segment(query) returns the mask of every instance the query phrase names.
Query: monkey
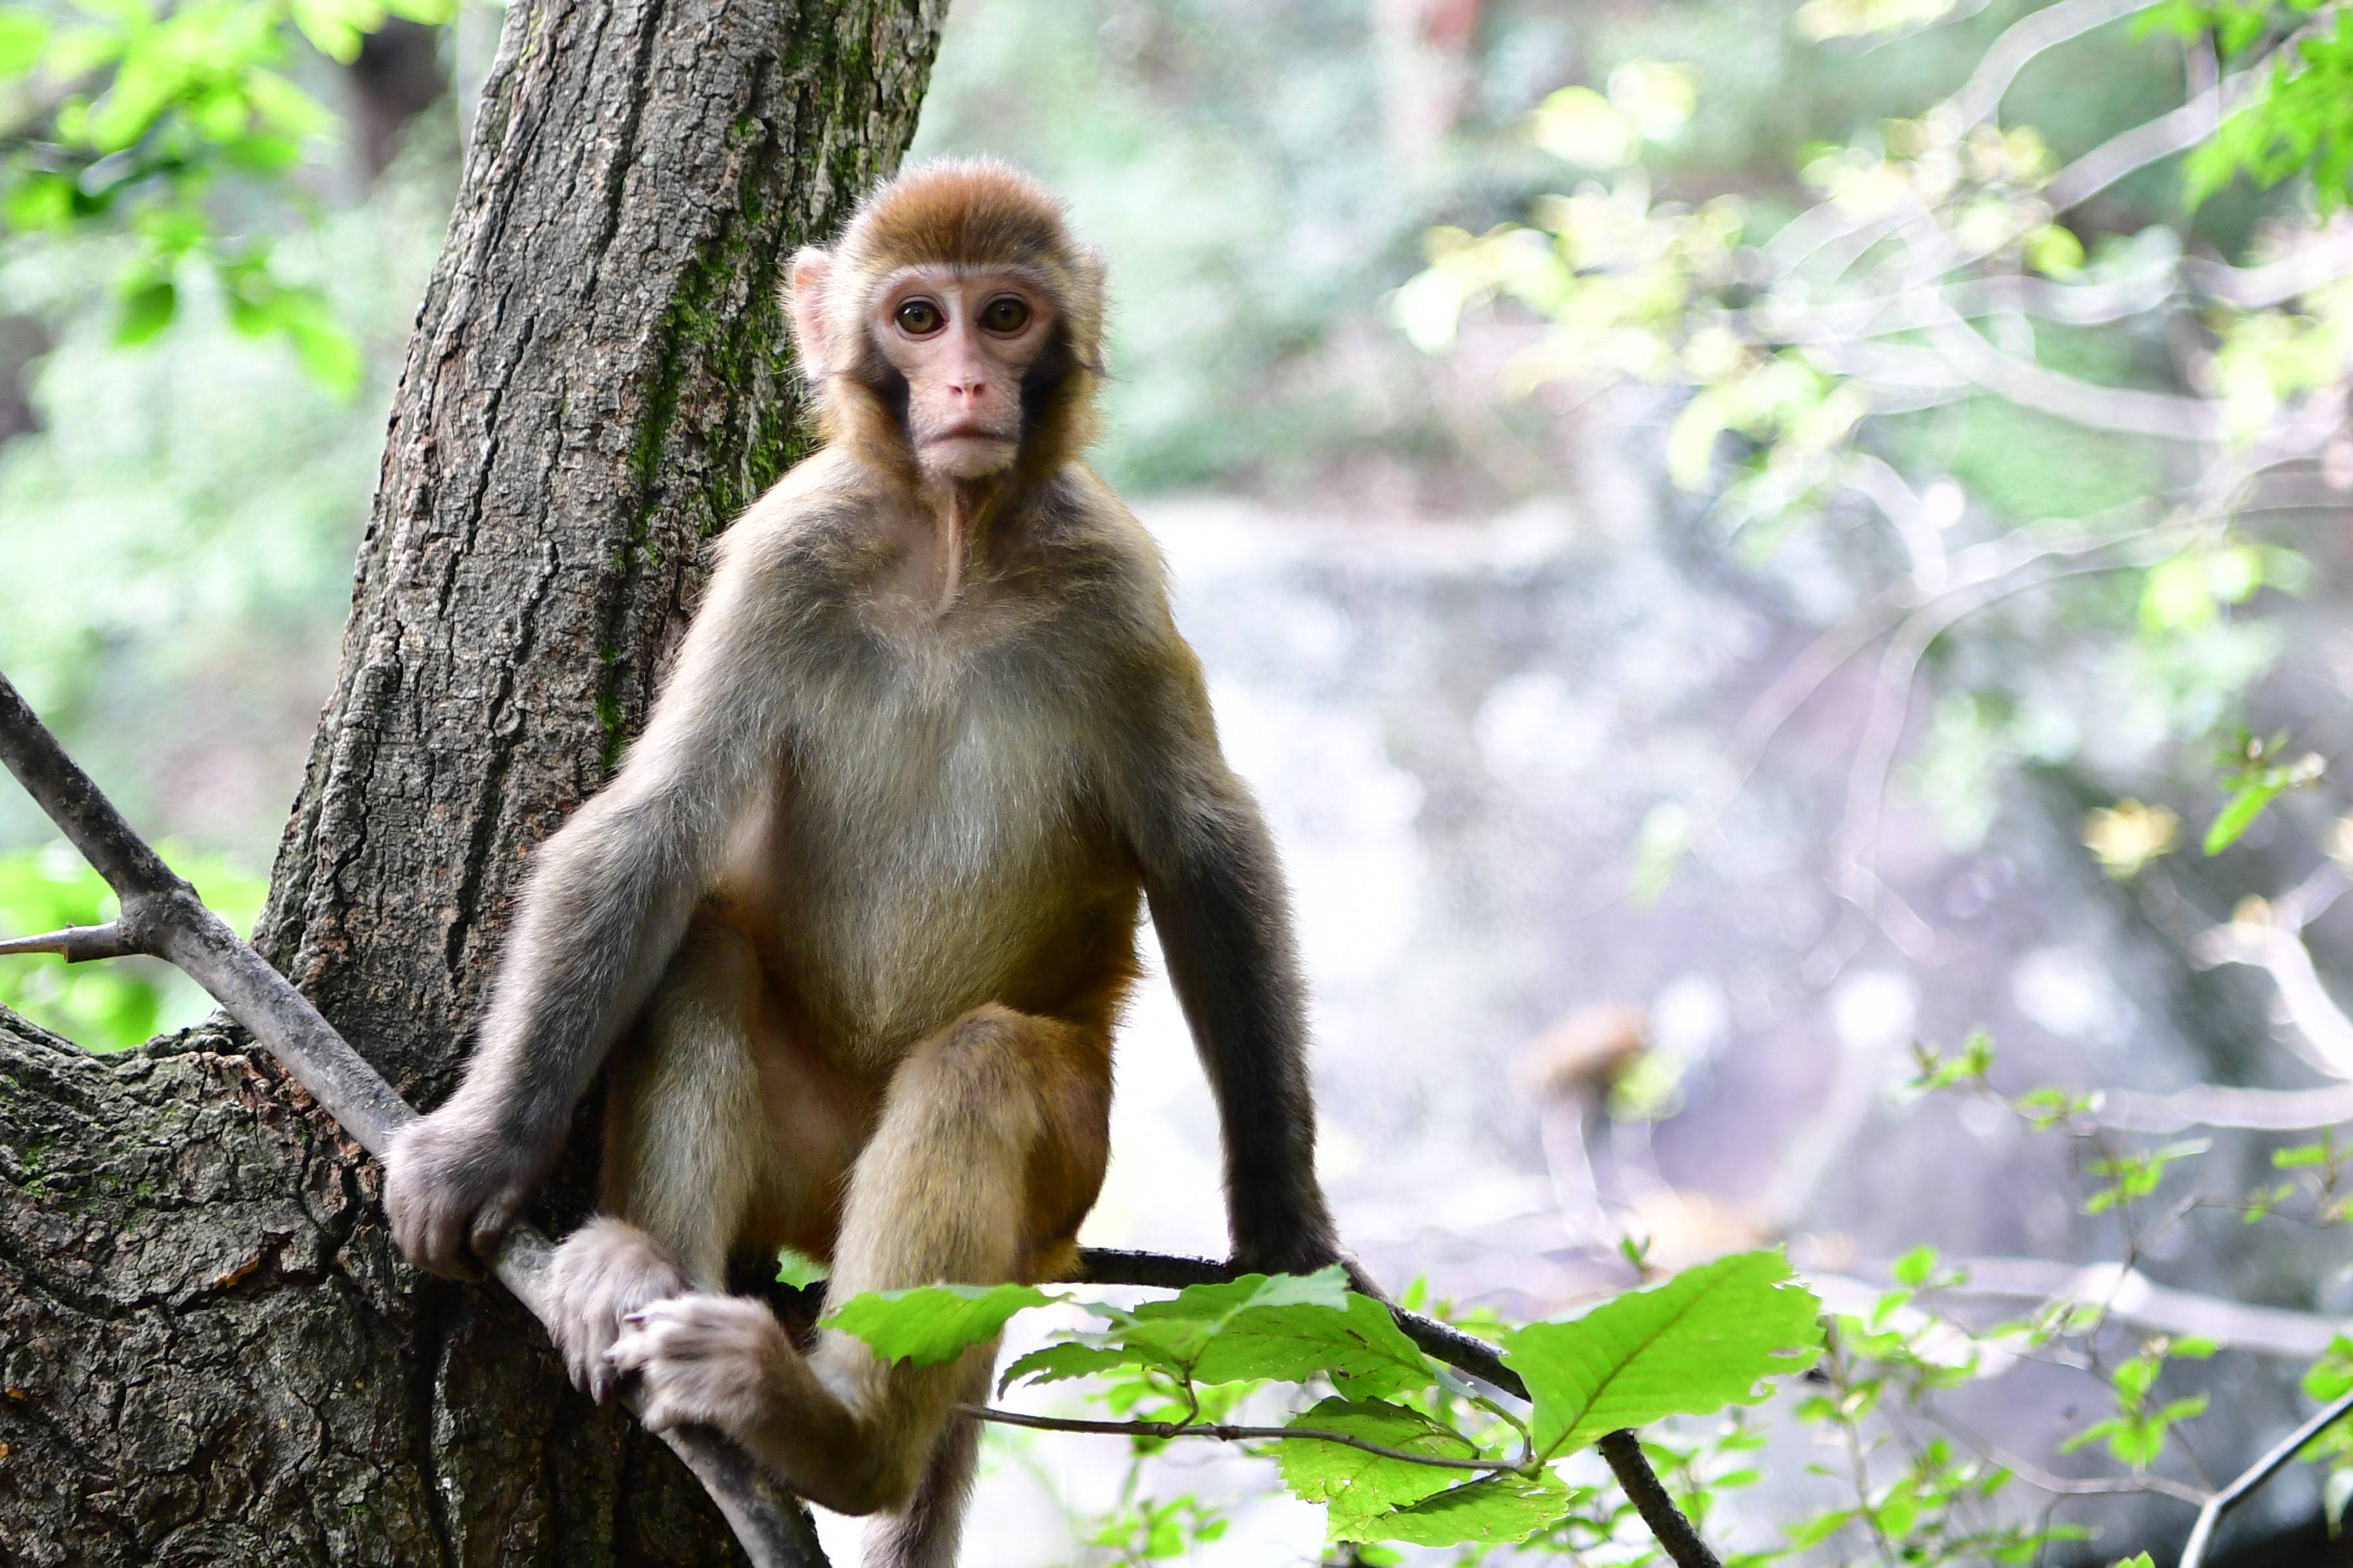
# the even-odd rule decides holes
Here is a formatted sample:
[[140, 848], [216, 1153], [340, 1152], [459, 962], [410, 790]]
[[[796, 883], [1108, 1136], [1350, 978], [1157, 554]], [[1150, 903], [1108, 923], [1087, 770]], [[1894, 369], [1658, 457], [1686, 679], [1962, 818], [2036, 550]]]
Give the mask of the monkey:
[[975, 1425], [953, 1407], [987, 1399], [994, 1343], [937, 1368], [886, 1362], [831, 1328], [805, 1354], [764, 1302], [723, 1293], [730, 1254], [790, 1247], [830, 1263], [829, 1294], [1067, 1277], [1107, 1164], [1113, 1032], [1139, 967], [1136, 933], [1146, 909], [1219, 1107], [1232, 1261], [1250, 1270], [1307, 1272], [1345, 1258], [1317, 1178], [1303, 990], [1278, 857], [1258, 805], [1222, 755], [1199, 662], [1176, 628], [1157, 545], [1085, 461], [1104, 363], [1104, 268], [1042, 184], [995, 161], [938, 161], [910, 169], [870, 193], [830, 248], [803, 248], [791, 259], [785, 302], [822, 441], [718, 539], [710, 581], [644, 726], [616, 773], [534, 853], [459, 1088], [389, 1149], [385, 1203], [401, 1252], [431, 1271], [472, 1276], [560, 1154], [576, 1106], [611, 1057], [599, 1213], [556, 1252], [554, 1334], [573, 1380], [601, 1401], [634, 1377], [649, 1426], [705, 1423], [733, 1436], [793, 1489], [838, 1511], [892, 1515], [869, 1540], [871, 1563], [951, 1563], [976, 1453]]

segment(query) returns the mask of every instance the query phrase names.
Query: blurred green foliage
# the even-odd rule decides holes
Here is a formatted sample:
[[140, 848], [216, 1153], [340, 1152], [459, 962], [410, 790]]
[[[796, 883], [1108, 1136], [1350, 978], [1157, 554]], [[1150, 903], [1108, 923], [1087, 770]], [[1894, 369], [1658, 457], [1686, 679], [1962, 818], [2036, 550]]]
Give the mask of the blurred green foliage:
[[[8, 576], [8, 610], [0, 616], [0, 667], [142, 827], [266, 858], [280, 825], [317, 708], [330, 683], [355, 551], [383, 441], [384, 410], [454, 190], [454, 138], [448, 121], [423, 123], [365, 204], [331, 211], [279, 247], [280, 264], [314, 280], [364, 351], [368, 396], [346, 403], [318, 384], [278, 345], [249, 340], [207, 303], [149, 345], [128, 349], [112, 342], [110, 269], [124, 241], [98, 234], [49, 235], [0, 247], [0, 308], [49, 322], [57, 342], [30, 375], [42, 427], [0, 445], [0, 551]], [[47, 827], [18, 791], [0, 787], [0, 848], [33, 842]], [[214, 286], [199, 274], [188, 287], [200, 299]]]
[[0, 230], [15, 236], [101, 228], [129, 240], [114, 262], [118, 341], [145, 342], [174, 321], [188, 274], [204, 273], [237, 331], [250, 336], [281, 336], [320, 384], [346, 399], [360, 388], [361, 350], [317, 283], [291, 278], [275, 264], [273, 226], [252, 210], [253, 200], [310, 205], [292, 176], [332, 146], [337, 115], [287, 73], [302, 39], [331, 61], [355, 59], [363, 37], [395, 14], [436, 24], [454, 16], [454, 0], [78, 0], [75, 5], [0, 6]]
[[[156, 962], [112, 960], [71, 965], [54, 956], [0, 958], [0, 1005], [91, 1050], [111, 1051], [139, 1045], [159, 1032], [184, 1027], [206, 1016], [215, 1006], [209, 997], [174, 968]], [[63, 841], [0, 855], [0, 936], [31, 936], [74, 926], [96, 925], [114, 919], [120, 907], [102, 879]], [[267, 895], [267, 879], [227, 857], [166, 843], [158, 848], [169, 864], [194, 885], [206, 904], [240, 932], [251, 926]]]

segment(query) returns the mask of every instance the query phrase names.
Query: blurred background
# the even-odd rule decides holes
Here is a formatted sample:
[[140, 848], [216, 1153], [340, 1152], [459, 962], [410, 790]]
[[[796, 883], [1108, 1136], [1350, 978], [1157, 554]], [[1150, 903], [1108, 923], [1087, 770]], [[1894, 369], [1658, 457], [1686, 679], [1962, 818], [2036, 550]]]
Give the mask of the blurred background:
[[[1989, 0], [955, 0], [915, 153], [1001, 154], [1050, 181], [1111, 266], [1113, 373], [1098, 464], [1164, 542], [1232, 759], [1265, 801], [1287, 858], [1316, 1004], [1324, 1169], [1350, 1241], [1381, 1279], [1468, 1311], [1548, 1317], [1718, 1252], [1782, 1242], [1831, 1306], [1909, 1338], [1848, 1344], [1833, 1401], [1790, 1390], [1741, 1427], [1687, 1433], [1723, 1541], [1818, 1562], [2168, 1563], [2191, 1510], [2134, 1478], [2223, 1480], [2353, 1377], [2353, 1271], [2332, 1125], [2353, 1120], [2353, 914], [2335, 904], [2353, 847], [2337, 768], [2353, 713], [2345, 380], [2353, 343], [2353, 227], [2343, 223], [2346, 88], [2320, 91], [2316, 122], [2212, 134], [2275, 65], [2301, 63], [2337, 7]], [[69, 212], [17, 178], [0, 246], [0, 666], [220, 909], [249, 920], [329, 685], [396, 367], [455, 191], [469, 96], [496, 45], [501, 13], [473, 0], [298, 40], [272, 68], [312, 105], [199, 241], [105, 216], [87, 173]], [[992, 1445], [969, 1562], [1318, 1561], [1320, 1519], [1271, 1488], [1270, 1465], [1027, 1434]], [[1214, 1114], [1171, 998], [1155, 984], [1123, 1037], [1112, 1176], [1090, 1242], [1220, 1253]], [[0, 999], [97, 1049], [191, 1022], [206, 1003], [168, 973], [12, 963]], [[2327, 1563], [2352, 1477], [2336, 1449], [2271, 1485], [2226, 1534], [2227, 1562]], [[0, 790], [0, 930], [94, 919], [101, 892], [17, 793]], [[1892, 1281], [1929, 1292], [1867, 1318]]]

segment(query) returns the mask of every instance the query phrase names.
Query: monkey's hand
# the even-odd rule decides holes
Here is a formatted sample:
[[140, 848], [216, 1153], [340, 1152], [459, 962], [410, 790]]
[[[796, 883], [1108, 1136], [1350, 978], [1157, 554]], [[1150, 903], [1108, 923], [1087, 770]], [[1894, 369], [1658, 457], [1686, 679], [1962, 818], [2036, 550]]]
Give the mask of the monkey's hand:
[[543, 1174], [537, 1152], [518, 1147], [458, 1099], [398, 1132], [385, 1155], [385, 1202], [396, 1242], [410, 1263], [451, 1278], [475, 1279]]
[[554, 1255], [549, 1277], [555, 1311], [549, 1327], [573, 1383], [602, 1405], [608, 1402], [623, 1376], [605, 1354], [624, 1333], [624, 1320], [653, 1302], [686, 1294], [691, 1285], [676, 1261], [647, 1233], [620, 1220], [600, 1216], [565, 1240]]
[[639, 1377], [643, 1424], [657, 1432], [685, 1425], [707, 1424], [744, 1441], [777, 1405], [786, 1368], [799, 1359], [778, 1321], [765, 1303], [739, 1297], [698, 1293], [656, 1301], [627, 1316], [625, 1331], [604, 1354], [616, 1374]]

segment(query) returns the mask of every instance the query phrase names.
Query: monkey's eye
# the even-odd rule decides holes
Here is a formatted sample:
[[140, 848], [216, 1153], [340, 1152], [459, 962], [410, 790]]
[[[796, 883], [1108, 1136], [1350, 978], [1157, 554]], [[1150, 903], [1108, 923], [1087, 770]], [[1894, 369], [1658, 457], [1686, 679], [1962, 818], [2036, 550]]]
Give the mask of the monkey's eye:
[[1019, 297], [1006, 295], [990, 300], [983, 309], [981, 324], [991, 332], [1008, 335], [1019, 331], [1030, 320], [1030, 310]]
[[944, 316], [936, 304], [928, 299], [917, 298], [902, 302], [895, 313], [895, 321], [901, 329], [913, 336], [923, 337], [934, 333], [944, 325]]

